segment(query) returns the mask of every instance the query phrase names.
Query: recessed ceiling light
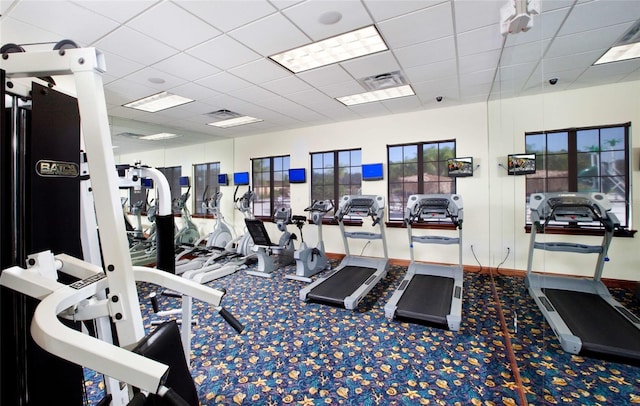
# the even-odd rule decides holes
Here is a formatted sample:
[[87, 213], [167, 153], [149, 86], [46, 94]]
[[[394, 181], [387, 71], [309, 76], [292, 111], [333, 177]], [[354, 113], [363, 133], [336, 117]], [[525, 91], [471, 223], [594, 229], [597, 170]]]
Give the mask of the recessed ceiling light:
[[149, 112], [156, 112], [188, 103], [195, 101], [194, 100], [169, 93], [165, 91], [128, 103], [123, 106]]
[[207, 124], [209, 125], [221, 128], [226, 128], [249, 124], [263, 121], [264, 120], [248, 116], [241, 116], [239, 117], [233, 118], [225, 120], [209, 123]]
[[621, 38], [616, 41], [608, 51], [593, 64], [595, 65], [632, 59], [640, 57], [640, 20], [638, 20], [625, 32]]
[[295, 73], [296, 73], [323, 66], [382, 51], [389, 49], [373, 25], [361, 29], [343, 34], [303, 46], [295, 49], [271, 56], [269, 58]]
[[410, 85], [402, 86], [384, 89], [336, 98], [335, 99], [348, 106], [391, 99], [395, 98], [416, 95]]
[[159, 134], [154, 134], [140, 137], [140, 139], [153, 141], [170, 139], [179, 137], [181, 136], [176, 134], [170, 133], [157, 133]]
[[640, 43], [630, 43], [632, 44], [627, 44], [615, 46], [611, 48], [601, 57], [593, 64], [596, 65], [626, 60], [632, 59], [640, 57]]

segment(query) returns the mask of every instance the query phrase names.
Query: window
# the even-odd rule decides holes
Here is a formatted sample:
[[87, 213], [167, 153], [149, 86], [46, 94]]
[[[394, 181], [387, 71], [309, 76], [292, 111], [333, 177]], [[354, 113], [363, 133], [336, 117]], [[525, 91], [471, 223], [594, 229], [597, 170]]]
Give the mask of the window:
[[388, 165], [389, 221], [402, 221], [408, 197], [413, 194], [422, 193], [456, 193], [456, 187], [455, 178], [448, 177], [447, 158], [455, 158], [455, 140], [440, 141], [398, 145], [388, 145]]
[[[163, 173], [169, 183], [171, 194], [172, 203], [181, 197], [182, 193], [182, 189], [180, 185], [180, 179], [182, 172], [181, 166], [176, 166], [172, 167], [162, 167], [156, 168]], [[180, 214], [180, 210], [176, 210], [174, 206], [172, 209], [174, 214]]]
[[341, 197], [345, 195], [356, 195], [361, 194], [362, 172], [362, 168], [361, 149], [352, 149], [348, 150], [341, 150], [313, 153], [311, 153], [311, 164], [312, 168], [311, 183], [311, 197], [312, 201], [321, 200], [331, 200], [335, 206], [339, 204]]
[[530, 224], [528, 207], [529, 195], [538, 192], [601, 192], [606, 194], [612, 204], [612, 210], [623, 226], [627, 226], [629, 218], [629, 147], [628, 138], [630, 123], [617, 125], [526, 133], [525, 137], [526, 153], [536, 153], [536, 174], [526, 175], [527, 224]]
[[194, 209], [192, 213], [204, 215], [208, 214], [207, 210], [203, 205], [206, 199], [212, 197], [219, 191], [218, 176], [220, 172], [220, 162], [210, 162], [212, 163], [194, 164], [194, 180], [193, 184], [194, 204]]
[[289, 155], [252, 159], [252, 183], [256, 198], [253, 205], [254, 213], [255, 217], [264, 217], [271, 218], [276, 210], [281, 207], [290, 207], [290, 193], [289, 176], [288, 171], [290, 167]]

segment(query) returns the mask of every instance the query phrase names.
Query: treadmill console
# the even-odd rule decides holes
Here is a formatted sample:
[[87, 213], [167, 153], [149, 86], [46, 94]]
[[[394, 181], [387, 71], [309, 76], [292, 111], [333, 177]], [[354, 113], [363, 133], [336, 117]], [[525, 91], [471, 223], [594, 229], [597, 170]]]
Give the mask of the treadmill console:
[[530, 203], [531, 217], [533, 222], [545, 222], [551, 220], [553, 221], [575, 223], [585, 223], [611, 221], [615, 224], [620, 224], [615, 216], [611, 211], [611, 205], [605, 194], [601, 193], [561, 193], [557, 192], [555, 193], [535, 193], [530, 196]]
[[384, 215], [384, 210], [385, 204], [384, 197], [372, 195], [345, 195], [340, 202], [339, 208], [335, 216], [340, 221], [345, 215], [363, 218], [370, 216], [375, 219], [382, 219]]
[[405, 215], [405, 222], [409, 223], [435, 221], [440, 221], [444, 219], [449, 219], [456, 225], [462, 221], [462, 199], [460, 195], [454, 194], [422, 194], [420, 195], [411, 195], [408, 200]]

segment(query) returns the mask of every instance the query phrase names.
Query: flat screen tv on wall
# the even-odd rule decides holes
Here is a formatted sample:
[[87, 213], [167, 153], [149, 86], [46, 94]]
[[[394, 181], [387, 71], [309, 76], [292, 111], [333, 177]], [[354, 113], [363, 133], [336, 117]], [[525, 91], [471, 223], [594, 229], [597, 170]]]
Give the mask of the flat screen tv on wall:
[[458, 158], [451, 158], [447, 159], [448, 177], [464, 177], [473, 176], [473, 170], [474, 172], [473, 163], [473, 157], [462, 157]]
[[235, 186], [236, 185], [249, 185], [249, 172], [236, 172], [233, 177]]
[[509, 154], [507, 161], [507, 170], [509, 175], [521, 175], [532, 174], [536, 172], [536, 154]]

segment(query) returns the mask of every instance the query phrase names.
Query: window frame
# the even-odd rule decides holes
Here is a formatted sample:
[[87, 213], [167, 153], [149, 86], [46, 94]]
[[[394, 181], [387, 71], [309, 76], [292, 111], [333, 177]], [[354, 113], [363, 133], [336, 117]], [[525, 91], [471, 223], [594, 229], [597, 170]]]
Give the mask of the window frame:
[[[251, 181], [252, 189], [255, 193], [256, 197], [252, 208], [255, 218], [265, 220], [271, 220], [277, 207], [291, 207], [291, 196], [288, 170], [290, 169], [290, 155], [278, 155], [265, 157], [251, 158]], [[265, 160], [269, 161], [269, 171], [256, 171], [256, 162]], [[266, 202], [270, 211], [268, 215], [264, 214], [264, 209], [261, 209], [261, 213], [257, 213], [256, 209]], [[282, 158], [282, 167], [279, 171], [274, 169], [274, 161]], [[268, 200], [260, 197], [260, 189], [268, 189]], [[278, 187], [282, 189], [282, 196], [285, 198], [277, 199], [275, 195]], [[282, 179], [282, 185], [276, 185], [277, 179], [277, 173], [281, 173]], [[260, 176], [263, 179], [258, 179], [258, 174], [268, 174], [268, 180], [265, 181], [265, 175]]]
[[[600, 173], [600, 168], [597, 176], [580, 176], [579, 155], [587, 152], [579, 150], [578, 141], [578, 133], [597, 130], [599, 143], [597, 151], [592, 151], [588, 153], [598, 152], [597, 162], [602, 165], [601, 154], [611, 152], [624, 152], [624, 172], [621, 176], [624, 180], [625, 193], [624, 200], [624, 217], [619, 219], [625, 228], [630, 226], [632, 210], [630, 202], [630, 189], [631, 173], [630, 160], [631, 156], [630, 145], [630, 122], [625, 123], [582, 127], [575, 127], [562, 129], [525, 132], [524, 137], [526, 153], [536, 153], [536, 174], [525, 174], [525, 200], [526, 204], [525, 219], [525, 231], [530, 234], [532, 224], [530, 220], [529, 199], [531, 193], [549, 191], [549, 179], [562, 179], [563, 177], [553, 177], [548, 176], [549, 171], [548, 166], [549, 161], [548, 157], [552, 155], [557, 156], [566, 155], [567, 164], [566, 177], [568, 192], [577, 192], [579, 188], [580, 178], [598, 178], [598, 191], [604, 193], [602, 180], [611, 177]], [[603, 227], [599, 226], [577, 229], [563, 225], [549, 224], [544, 230], [550, 234], [603, 235]], [[614, 150], [600, 148], [603, 135], [600, 131], [613, 128], [622, 128], [624, 133], [623, 148]], [[548, 154], [548, 135], [567, 133], [567, 152]], [[539, 136], [545, 135], [545, 148], [543, 152], [531, 150], [527, 141], [527, 137]], [[636, 231], [620, 230], [615, 232], [615, 236], [632, 236]], [[542, 190], [529, 188], [535, 181], [540, 182], [541, 178], [543, 185]], [[540, 172], [544, 172], [544, 176], [540, 176]], [[616, 215], [620, 218], [619, 211]]]
[[[204, 200], [201, 195], [202, 195], [207, 187], [208, 185], [207, 196], [213, 196], [220, 191], [220, 186], [218, 182], [218, 176], [220, 173], [220, 162], [205, 162], [207, 163], [193, 164], [193, 208], [192, 212], [194, 217], [214, 217], [208, 211], [208, 210], [202, 207]], [[203, 183], [201, 184], [198, 175], [198, 169], [200, 168], [204, 169]]]
[[[456, 153], [457, 143], [455, 138], [451, 139], [447, 139], [396, 144], [387, 144], [387, 216], [386, 225], [389, 227], [407, 227], [404, 223], [404, 211], [406, 207], [406, 198], [413, 193], [406, 192], [405, 185], [409, 182], [392, 182], [392, 178], [391, 173], [395, 165], [408, 165], [403, 156], [403, 160], [399, 162], [392, 162], [390, 156], [391, 148], [403, 147], [402, 148], [416, 146], [416, 168], [415, 172], [416, 176], [416, 194], [424, 193], [425, 183], [437, 183], [439, 191], [442, 189], [441, 184], [450, 184], [451, 193], [456, 193], [457, 189], [457, 177], [447, 177], [447, 159], [450, 157], [440, 157], [440, 145], [444, 144], [453, 143], [452, 158], [456, 158]], [[438, 180], [434, 182], [425, 182], [424, 177], [425, 172], [424, 149], [424, 145], [434, 145], [438, 145], [438, 160], [429, 162], [438, 162]], [[398, 184], [402, 185], [403, 195], [401, 206], [402, 218], [392, 218], [392, 196], [393, 184]], [[450, 222], [443, 221], [442, 223], [435, 222], [427, 224], [415, 224], [411, 226], [414, 228], [427, 228], [456, 229]], [[448, 182], [440, 179], [444, 177], [449, 178]]]
[[[318, 200], [327, 200], [325, 193], [326, 182], [319, 186], [315, 183], [319, 176], [313, 169], [321, 169], [322, 171], [333, 170], [333, 185], [330, 199], [334, 207], [333, 211], [326, 214], [323, 219], [323, 224], [338, 224], [334, 218], [334, 214], [338, 207], [340, 200], [345, 193], [340, 193], [341, 189], [345, 188], [352, 191], [355, 185], [360, 195], [362, 188], [362, 148], [349, 148], [344, 149], [310, 152], [311, 192], [311, 201]], [[340, 168], [350, 168], [348, 179], [350, 183], [341, 182], [340, 176], [341, 174]], [[340, 153], [349, 153], [349, 166], [340, 166]], [[350, 225], [358, 225], [362, 224], [362, 219], [351, 219], [345, 218], [344, 223]], [[332, 154], [332, 165], [326, 165], [324, 162], [324, 155]], [[323, 164], [321, 167], [314, 167], [314, 157], [322, 158]], [[359, 152], [359, 163], [354, 165], [352, 161], [354, 152]], [[318, 187], [323, 188], [322, 199], [314, 193]], [[354, 183], [354, 174], [359, 181]], [[356, 173], [353, 172], [353, 168], [357, 168]], [[320, 175], [323, 180], [325, 175]]]

